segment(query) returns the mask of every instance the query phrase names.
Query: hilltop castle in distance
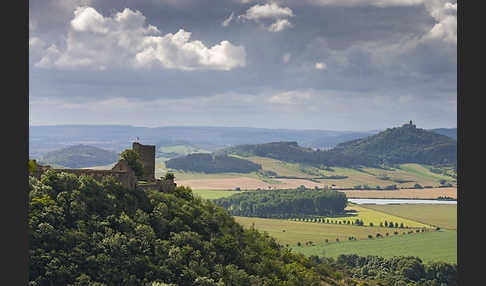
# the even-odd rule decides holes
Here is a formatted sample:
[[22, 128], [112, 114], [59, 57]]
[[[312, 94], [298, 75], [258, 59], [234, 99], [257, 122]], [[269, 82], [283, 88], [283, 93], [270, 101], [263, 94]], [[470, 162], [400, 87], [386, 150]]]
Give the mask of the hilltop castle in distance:
[[416, 125], [412, 123], [412, 120], [410, 120], [410, 121], [407, 125], [407, 123], [401, 126], [403, 127], [416, 128]]
[[132, 189], [136, 187], [146, 189], [151, 188], [166, 192], [174, 190], [176, 185], [173, 180], [155, 179], [155, 145], [144, 145], [137, 142], [132, 142], [132, 148], [139, 156], [144, 167], [144, 171], [142, 179], [147, 182], [139, 185], [137, 182], [137, 178], [134, 171], [131, 169], [126, 160], [120, 159], [111, 170], [79, 169], [69, 169], [65, 168], [61, 169], [56, 169], [52, 168], [48, 165], [40, 165], [36, 164], [36, 170], [31, 175], [38, 178], [47, 170], [54, 170], [52, 171], [74, 174], [78, 176], [83, 175], [88, 175], [99, 181], [108, 176], [112, 176], [125, 187]]

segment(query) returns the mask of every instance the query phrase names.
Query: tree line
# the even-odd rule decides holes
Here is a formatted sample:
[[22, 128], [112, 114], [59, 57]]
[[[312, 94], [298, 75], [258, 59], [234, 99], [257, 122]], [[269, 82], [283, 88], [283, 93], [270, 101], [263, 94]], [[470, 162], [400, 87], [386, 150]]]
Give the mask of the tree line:
[[401, 256], [399, 257], [385, 258], [377, 256], [368, 256], [364, 257], [353, 254], [347, 255], [342, 254], [338, 256], [335, 262], [337, 265], [344, 266], [345, 271], [353, 278], [370, 280], [379, 285], [394, 285], [439, 286], [444, 285], [453, 286], [457, 285], [457, 265], [444, 262], [440, 262], [424, 263], [420, 258], [411, 256], [405, 257]]
[[190, 154], [186, 156], [174, 158], [166, 161], [165, 165], [169, 168], [195, 172], [214, 173], [229, 172], [248, 173], [260, 170], [261, 169], [261, 165], [242, 159], [231, 156], [224, 155], [204, 154], [197, 153], [193, 154]]
[[295, 189], [296, 190], [260, 190], [235, 194], [229, 197], [213, 200], [216, 205], [224, 207], [231, 215], [238, 216], [273, 218], [287, 218], [300, 217], [308, 215], [325, 216], [330, 216], [344, 213], [344, 209], [347, 204], [347, 198], [345, 193], [328, 190], [325, 189], [321, 190]]

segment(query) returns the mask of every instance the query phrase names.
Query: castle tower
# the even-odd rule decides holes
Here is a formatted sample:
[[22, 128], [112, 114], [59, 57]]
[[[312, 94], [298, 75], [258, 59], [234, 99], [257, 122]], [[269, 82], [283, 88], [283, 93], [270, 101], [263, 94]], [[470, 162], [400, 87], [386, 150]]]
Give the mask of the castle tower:
[[137, 152], [144, 166], [144, 172], [143, 179], [147, 181], [155, 181], [155, 145], [143, 145], [139, 143], [135, 142], [133, 142], [132, 149]]

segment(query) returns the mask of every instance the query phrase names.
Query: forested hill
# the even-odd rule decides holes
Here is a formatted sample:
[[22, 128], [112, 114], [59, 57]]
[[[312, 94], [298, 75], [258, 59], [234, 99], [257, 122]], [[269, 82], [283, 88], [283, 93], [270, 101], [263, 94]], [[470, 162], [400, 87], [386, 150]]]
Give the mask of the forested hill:
[[303, 162], [311, 160], [313, 155], [315, 154], [315, 151], [309, 148], [299, 146], [297, 142], [270, 142], [272, 143], [256, 144], [247, 144], [239, 145], [222, 149], [215, 152], [215, 154], [219, 154], [230, 155], [232, 154], [242, 156], [256, 156], [267, 157], [276, 159], [284, 161], [297, 162], [301, 160]]
[[275, 239], [252, 228], [244, 229], [221, 207], [193, 195], [189, 188], [177, 187], [171, 194], [158, 191], [124, 188], [113, 179], [108, 178], [99, 183], [89, 176], [79, 176], [47, 170], [39, 179], [29, 177], [29, 207], [28, 211], [29, 239], [29, 285], [67, 285], [76, 286], [85, 285], [168, 286], [183, 285], [215, 286], [230, 285], [350, 285], [339, 281], [347, 277], [335, 267], [327, 263], [321, 263], [294, 253], [279, 244]]
[[242, 156], [256, 156], [267, 157], [290, 162], [305, 163], [314, 165], [341, 166], [349, 167], [358, 165], [371, 166], [378, 166], [384, 164], [411, 163], [418, 163], [435, 165], [442, 164], [450, 164], [455, 165], [457, 160], [457, 142], [452, 138], [406, 124], [400, 127], [390, 128], [375, 135], [338, 144], [335, 148], [325, 151], [301, 147], [295, 142], [278, 142], [262, 144], [241, 145], [220, 150], [218, 153], [229, 155], [234, 154]]
[[55, 165], [58, 165], [70, 168], [81, 168], [95, 166], [107, 165], [115, 162], [119, 159], [119, 154], [115, 152], [91, 146], [79, 144], [53, 151], [47, 153], [39, 159], [40, 163]]
[[457, 161], [457, 141], [447, 136], [405, 124], [401, 127], [389, 128], [384, 131], [372, 136], [339, 144], [333, 149], [327, 152], [330, 159], [335, 158], [337, 164], [338, 162], [346, 163], [349, 157], [351, 160], [364, 165], [375, 165], [385, 163], [395, 164], [400, 163], [418, 163], [435, 165], [442, 164], [451, 164], [455, 165]]
[[261, 165], [246, 160], [224, 155], [202, 154], [188, 154], [190, 155], [171, 159], [165, 162], [165, 167], [193, 172], [215, 173], [228, 172], [249, 173], [261, 169]]

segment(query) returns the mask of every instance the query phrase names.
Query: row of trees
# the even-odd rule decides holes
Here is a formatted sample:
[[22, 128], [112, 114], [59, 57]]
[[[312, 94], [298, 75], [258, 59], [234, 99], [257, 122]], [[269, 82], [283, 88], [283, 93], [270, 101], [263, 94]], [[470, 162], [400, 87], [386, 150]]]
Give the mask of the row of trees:
[[[317, 223], [339, 224], [348, 225], [365, 226], [365, 224], [363, 220], [358, 218], [354, 220], [342, 220], [318, 217], [312, 217], [308, 218], [304, 217], [299, 217], [301, 218], [291, 218], [291, 220], [298, 221]], [[400, 224], [397, 222], [393, 223], [393, 221], [388, 222], [389, 221], [381, 222], [380, 221], [379, 227], [398, 228], [408, 228], [408, 226], [404, 225], [402, 221]], [[370, 227], [377, 226], [373, 222], [370, 222], [369, 225]]]
[[275, 218], [285, 218], [298, 217], [308, 215], [314, 215], [321, 216], [342, 214], [347, 204], [347, 199], [345, 193], [332, 191], [323, 189], [325, 190], [263, 190], [240, 193], [224, 198], [214, 200], [216, 205], [224, 207], [231, 214], [237, 216]]

